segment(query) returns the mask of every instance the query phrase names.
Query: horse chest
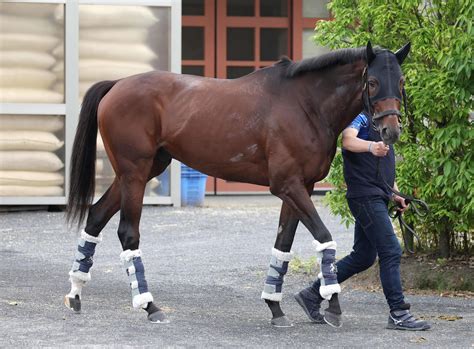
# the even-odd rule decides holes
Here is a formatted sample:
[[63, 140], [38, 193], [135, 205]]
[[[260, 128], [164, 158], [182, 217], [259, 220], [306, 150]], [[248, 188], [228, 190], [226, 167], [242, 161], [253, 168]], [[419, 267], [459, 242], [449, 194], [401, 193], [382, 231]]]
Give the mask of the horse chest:
[[303, 171], [305, 179], [312, 181], [318, 181], [324, 178], [328, 174], [333, 157], [335, 152], [329, 148], [325, 147], [324, 149], [319, 149], [313, 152], [308, 156], [307, 161], [304, 165], [304, 169]]
[[334, 139], [328, 135], [316, 134], [307, 134], [305, 139], [301, 139], [295, 159], [298, 159], [298, 165], [301, 169], [304, 179], [310, 181], [314, 180], [317, 181], [322, 179], [327, 175], [336, 150], [336, 143]]

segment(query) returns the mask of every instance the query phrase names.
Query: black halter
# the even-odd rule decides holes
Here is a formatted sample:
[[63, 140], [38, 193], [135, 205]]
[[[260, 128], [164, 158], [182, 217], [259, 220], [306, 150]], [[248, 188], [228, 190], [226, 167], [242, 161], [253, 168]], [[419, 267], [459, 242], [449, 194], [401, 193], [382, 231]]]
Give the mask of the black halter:
[[[389, 115], [397, 115], [400, 123], [401, 123], [401, 119], [402, 113], [398, 110], [392, 109], [388, 110], [378, 113], [374, 113], [371, 101], [371, 97], [369, 93], [368, 82], [368, 66], [365, 66], [362, 76], [363, 84], [363, 88], [362, 97], [364, 110], [366, 110], [372, 120], [372, 126], [376, 130], [375, 121]], [[408, 115], [407, 100], [405, 89], [404, 87], [402, 90], [402, 100], [403, 102], [405, 115]]]

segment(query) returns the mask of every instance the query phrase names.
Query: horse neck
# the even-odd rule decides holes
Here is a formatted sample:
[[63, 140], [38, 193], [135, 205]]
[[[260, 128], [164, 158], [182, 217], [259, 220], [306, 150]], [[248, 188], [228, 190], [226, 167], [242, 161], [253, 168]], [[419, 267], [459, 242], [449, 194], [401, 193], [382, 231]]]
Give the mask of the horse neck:
[[314, 72], [307, 74], [306, 94], [310, 97], [304, 99], [312, 105], [307, 106], [310, 116], [314, 123], [324, 123], [332, 132], [337, 137], [342, 131], [363, 109], [362, 94], [362, 75], [366, 62], [362, 60], [350, 64], [342, 65], [331, 68], [324, 72]]

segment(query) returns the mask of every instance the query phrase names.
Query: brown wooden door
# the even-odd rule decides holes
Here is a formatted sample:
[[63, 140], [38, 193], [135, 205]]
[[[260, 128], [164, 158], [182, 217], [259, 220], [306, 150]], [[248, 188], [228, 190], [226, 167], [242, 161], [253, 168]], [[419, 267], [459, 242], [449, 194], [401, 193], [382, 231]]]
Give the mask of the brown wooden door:
[[228, 0], [217, 2], [217, 25], [216, 29], [217, 41], [216, 49], [217, 53], [217, 78], [235, 78], [249, 73], [256, 69], [272, 64], [279, 59], [282, 55], [291, 56], [290, 31], [291, 27], [290, 12], [291, 14], [290, 1], [286, 0]]
[[[324, 6], [329, 0], [182, 0], [182, 73], [221, 78], [236, 78], [250, 73], [255, 70], [272, 64], [285, 54], [296, 61], [319, 51], [312, 51], [313, 45], [305, 41], [311, 34], [317, 20], [327, 19], [329, 15]], [[206, 191], [215, 193], [244, 192], [268, 192], [267, 187], [225, 181], [209, 177]]]
[[211, 77], [215, 77], [215, 28], [215, 8], [216, 0], [182, 0], [182, 73], [196, 75]]

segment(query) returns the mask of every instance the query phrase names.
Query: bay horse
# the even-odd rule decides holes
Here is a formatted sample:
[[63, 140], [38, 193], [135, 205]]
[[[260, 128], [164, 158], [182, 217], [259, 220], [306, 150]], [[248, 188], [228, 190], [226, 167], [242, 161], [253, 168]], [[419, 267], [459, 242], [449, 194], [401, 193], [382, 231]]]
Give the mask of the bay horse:
[[[285, 58], [271, 66], [234, 80], [215, 79], [157, 71], [131, 76], [120, 80], [98, 82], [89, 89], [84, 98], [73, 147], [70, 170], [70, 186], [67, 213], [68, 221], [81, 223], [87, 215], [86, 225], [80, 236], [76, 255], [70, 273], [71, 291], [65, 296], [65, 304], [74, 311], [80, 312], [82, 287], [89, 280], [96, 244], [101, 241], [101, 231], [113, 215], [120, 210], [118, 234], [123, 250], [120, 256], [130, 280], [133, 307], [146, 309], [150, 322], [167, 323], [166, 315], [155, 305], [147, 284], [139, 246], [140, 238], [139, 225], [146, 182], [164, 172], [173, 158], [208, 175], [228, 180], [269, 186], [271, 193], [282, 200], [278, 231], [262, 296], [272, 312], [272, 325], [284, 327], [292, 325], [281, 309], [283, 279], [292, 255], [291, 248], [298, 222], [302, 222], [312, 235], [321, 267], [321, 296], [330, 301], [324, 320], [334, 326], [341, 326], [341, 312], [338, 297], [340, 290], [334, 265], [336, 245], [310, 199], [314, 184], [327, 176], [335, 152], [338, 135], [364, 108], [374, 112], [374, 125], [387, 145], [396, 142], [401, 131], [400, 110], [403, 81], [401, 66], [410, 49], [409, 43], [395, 53], [384, 49], [373, 49], [369, 41], [366, 47], [336, 50], [321, 56], [294, 62]], [[95, 183], [96, 136], [99, 130], [116, 175], [115, 180], [98, 202], [92, 205]]]

